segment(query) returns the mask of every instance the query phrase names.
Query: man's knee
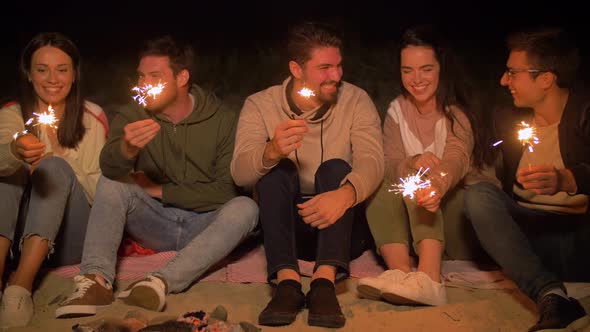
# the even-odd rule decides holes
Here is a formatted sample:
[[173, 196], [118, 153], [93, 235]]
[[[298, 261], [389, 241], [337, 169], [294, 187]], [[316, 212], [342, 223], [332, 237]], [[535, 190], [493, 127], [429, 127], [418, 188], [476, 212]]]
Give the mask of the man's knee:
[[340, 184], [341, 181], [350, 173], [352, 169], [350, 165], [345, 161], [341, 159], [331, 159], [322, 163], [318, 168], [315, 175], [315, 181], [318, 192], [323, 192], [323, 191], [336, 189]]
[[252, 231], [256, 226], [258, 222], [259, 211], [258, 206], [254, 200], [248, 197], [244, 196], [239, 196], [232, 199], [225, 204], [222, 212], [225, 216], [233, 219], [238, 220], [248, 228], [248, 231]]
[[318, 168], [316, 172], [316, 177], [335, 176], [339, 176], [337, 177], [343, 178], [349, 173], [350, 173], [352, 169], [350, 165], [345, 161], [341, 159], [331, 159], [322, 163]]
[[136, 185], [132, 183], [129, 183], [113, 180], [101, 175], [97, 183], [96, 192], [96, 196], [95, 200], [114, 199], [118, 201], [121, 199], [121, 196], [127, 196], [131, 194], [133, 190]]
[[256, 185], [256, 186], [259, 191], [267, 186], [274, 186], [279, 183], [293, 183], [298, 182], [298, 173], [297, 168], [293, 162], [289, 159], [282, 159], [272, 170], [261, 178]]

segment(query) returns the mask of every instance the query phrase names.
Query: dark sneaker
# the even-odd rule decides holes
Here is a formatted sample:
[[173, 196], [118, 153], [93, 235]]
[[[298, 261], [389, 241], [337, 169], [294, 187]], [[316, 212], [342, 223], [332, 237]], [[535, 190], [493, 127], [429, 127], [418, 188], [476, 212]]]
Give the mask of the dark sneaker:
[[337, 299], [334, 285], [329, 279], [319, 278], [311, 282], [309, 291], [306, 297], [306, 302], [309, 309], [308, 322], [309, 326], [318, 326], [332, 328], [339, 328], [345, 325], [346, 319], [342, 312]]
[[261, 325], [274, 326], [287, 325], [292, 323], [305, 304], [305, 296], [301, 290], [301, 284], [294, 280], [282, 280], [277, 287], [274, 296], [259, 316], [259, 324]]
[[162, 311], [166, 303], [167, 285], [165, 281], [158, 277], [150, 275], [143, 280], [138, 281], [132, 284], [124, 291], [120, 293], [117, 297], [123, 299], [124, 302], [130, 305], [138, 306], [153, 311]]
[[554, 294], [548, 294], [541, 299], [538, 305], [540, 317], [536, 325], [530, 328], [528, 332], [541, 331], [576, 331], [581, 330], [590, 324], [590, 317], [586, 315], [586, 313], [584, 309], [576, 299], [572, 298], [567, 299], [561, 296]]
[[112, 288], [103, 287], [100, 283], [97, 282], [94, 275], [89, 274], [87, 275], [79, 275], [74, 277], [75, 290], [70, 296], [60, 303], [60, 307], [55, 312], [56, 318], [67, 318], [94, 315], [96, 314], [97, 309], [105, 307], [111, 304], [114, 300], [113, 292]]

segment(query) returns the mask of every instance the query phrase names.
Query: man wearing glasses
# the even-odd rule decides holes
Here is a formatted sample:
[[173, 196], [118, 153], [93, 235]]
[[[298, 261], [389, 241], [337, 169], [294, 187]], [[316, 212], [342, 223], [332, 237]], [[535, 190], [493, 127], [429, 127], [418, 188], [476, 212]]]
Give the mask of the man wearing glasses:
[[[510, 53], [500, 83], [510, 90], [515, 108], [497, 114], [496, 134], [503, 143], [498, 147], [502, 153], [503, 167], [500, 174], [503, 188], [482, 182], [468, 188], [465, 200], [465, 209], [484, 248], [526, 295], [537, 302], [540, 319], [529, 331], [572, 331], [581, 329], [590, 324], [590, 318], [577, 300], [569, 297], [562, 281], [590, 281], [590, 266], [586, 257], [590, 251], [590, 220], [588, 210], [588, 195], [590, 191], [590, 95], [581, 91], [574, 82], [579, 62], [578, 50], [562, 29], [545, 29], [514, 33], [506, 40]], [[534, 128], [533, 138], [525, 144], [518, 139], [517, 130], [522, 121]]]

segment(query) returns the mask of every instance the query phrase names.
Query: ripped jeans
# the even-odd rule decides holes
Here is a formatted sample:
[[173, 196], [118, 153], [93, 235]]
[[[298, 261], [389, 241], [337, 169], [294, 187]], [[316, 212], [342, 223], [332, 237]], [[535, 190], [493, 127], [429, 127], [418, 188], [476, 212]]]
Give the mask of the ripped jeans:
[[32, 235], [37, 235], [49, 241], [49, 255], [47, 264], [51, 266], [71, 265], [80, 263], [82, 255], [83, 245], [90, 209], [90, 205], [76, 176], [70, 165], [63, 158], [55, 157], [49, 157], [42, 160], [30, 175], [27, 168], [23, 167], [13, 174], [6, 177], [0, 177], [0, 214], [3, 218], [0, 222], [0, 236], [6, 237], [13, 243], [12, 249], [15, 253], [23, 240]]

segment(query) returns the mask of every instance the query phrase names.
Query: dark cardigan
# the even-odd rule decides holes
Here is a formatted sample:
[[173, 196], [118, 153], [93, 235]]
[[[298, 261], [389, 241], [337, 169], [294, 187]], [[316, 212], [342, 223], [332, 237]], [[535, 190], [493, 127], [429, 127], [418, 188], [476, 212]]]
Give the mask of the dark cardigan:
[[[561, 155], [566, 168], [572, 171], [575, 178], [579, 194], [590, 194], [590, 92], [586, 90], [575, 90], [571, 90], [558, 128], [559, 142]], [[503, 190], [512, 196], [516, 173], [525, 146], [517, 139], [516, 131], [517, 125], [521, 121], [532, 122], [533, 114], [531, 109], [508, 108], [497, 111], [495, 118], [496, 137], [504, 142], [499, 146], [502, 152], [503, 159], [502, 168], [499, 172], [499, 177], [502, 181]]]

